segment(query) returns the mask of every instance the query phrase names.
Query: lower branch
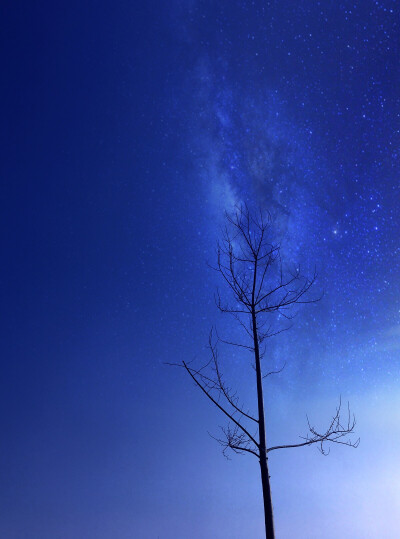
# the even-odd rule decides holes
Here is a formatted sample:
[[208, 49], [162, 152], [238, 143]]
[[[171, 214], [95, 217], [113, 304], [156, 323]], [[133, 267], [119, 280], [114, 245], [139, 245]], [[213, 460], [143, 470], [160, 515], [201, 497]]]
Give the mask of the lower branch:
[[311, 426], [307, 418], [309, 430], [307, 436], [301, 438], [306, 441], [296, 444], [288, 444], [271, 447], [267, 449], [267, 452], [279, 449], [302, 447], [314, 444], [319, 444], [319, 451], [324, 455], [329, 454], [329, 450], [325, 449], [324, 444], [328, 442], [346, 445], [350, 447], [357, 448], [360, 442], [359, 438], [354, 442], [350, 439], [345, 439], [349, 434], [353, 433], [356, 425], [355, 417], [351, 415], [349, 405], [348, 406], [348, 416], [345, 425], [342, 424], [340, 412], [341, 412], [341, 399], [333, 417], [326, 431], [321, 433], [317, 431], [315, 427]]
[[234, 425], [233, 430], [229, 424], [226, 428], [220, 427], [224, 435], [224, 439], [215, 437], [209, 433], [210, 436], [220, 444], [223, 448], [223, 453], [225, 457], [229, 459], [227, 454], [227, 450], [230, 449], [238, 454], [249, 453], [254, 454], [257, 458], [261, 458], [257, 447], [254, 447], [254, 444], [249, 441], [248, 437], [238, 431], [238, 427]]

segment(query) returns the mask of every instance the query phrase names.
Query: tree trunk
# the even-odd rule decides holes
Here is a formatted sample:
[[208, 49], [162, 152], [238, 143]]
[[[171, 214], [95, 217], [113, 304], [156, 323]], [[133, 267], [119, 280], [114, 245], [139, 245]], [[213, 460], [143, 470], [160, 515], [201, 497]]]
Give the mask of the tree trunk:
[[273, 513], [268, 464], [265, 427], [265, 420], [263, 396], [262, 378], [258, 339], [256, 319], [254, 310], [252, 314], [253, 331], [255, 358], [257, 385], [258, 414], [259, 424], [259, 438], [260, 460], [260, 466], [262, 483], [264, 508], [266, 539], [275, 539], [274, 525], [273, 520]]
[[271, 494], [269, 477], [268, 468], [267, 457], [263, 458], [261, 455], [260, 460], [261, 475], [263, 494], [265, 523], [266, 539], [275, 539], [274, 525], [273, 520], [273, 512]]

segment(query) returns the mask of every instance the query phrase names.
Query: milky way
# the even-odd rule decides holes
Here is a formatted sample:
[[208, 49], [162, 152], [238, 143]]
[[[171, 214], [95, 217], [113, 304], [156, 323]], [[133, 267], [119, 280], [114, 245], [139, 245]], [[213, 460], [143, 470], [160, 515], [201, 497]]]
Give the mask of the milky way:
[[[191, 35], [197, 57], [187, 82], [188, 92], [193, 96], [189, 146], [191, 154], [197, 158], [197, 175], [202, 178], [211, 200], [228, 209], [235, 203], [246, 201], [266, 208], [274, 214], [286, 258], [300, 262], [309, 269], [315, 264], [325, 296], [314, 323], [321, 340], [341, 347], [342, 361], [352, 365], [354, 375], [363, 378], [376, 354], [374, 347], [378, 347], [390, 364], [397, 361], [390, 344], [384, 353], [387, 336], [399, 324], [399, 204], [400, 198], [398, 145], [399, 141], [399, 99], [395, 90], [398, 53], [398, 10], [394, 4], [374, 2], [356, 6], [349, 2], [338, 4], [316, 3], [256, 2], [230, 5], [194, 4], [187, 15], [186, 36]], [[310, 315], [304, 314], [302, 322], [311, 323]]]

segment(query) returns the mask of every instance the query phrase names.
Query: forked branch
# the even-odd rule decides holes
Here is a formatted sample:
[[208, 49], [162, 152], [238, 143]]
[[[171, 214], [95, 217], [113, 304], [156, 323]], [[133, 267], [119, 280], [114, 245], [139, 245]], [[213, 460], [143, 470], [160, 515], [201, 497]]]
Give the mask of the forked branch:
[[275, 446], [268, 448], [267, 452], [279, 449], [283, 449], [301, 447], [315, 444], [319, 445], [318, 450], [324, 455], [329, 454], [330, 449], [325, 449], [324, 443], [325, 444], [329, 442], [350, 446], [349, 447], [357, 448], [361, 439], [353, 441], [347, 437], [355, 431], [356, 421], [354, 415], [352, 415], [348, 403], [347, 410], [347, 416], [346, 423], [343, 424], [341, 416], [341, 398], [335, 413], [327, 429], [323, 432], [319, 432], [315, 427], [311, 425], [307, 417], [309, 432], [305, 437], [301, 437], [304, 441], [300, 443]]
[[[258, 444], [256, 440], [243, 425], [240, 421], [234, 417], [235, 412], [241, 410], [237, 409], [232, 412], [230, 412], [218, 402], [220, 393], [216, 399], [211, 393], [211, 389], [214, 389], [218, 386], [214, 385], [208, 386], [205, 384], [200, 382], [198, 378], [205, 378], [209, 380], [212, 385], [216, 383], [210, 378], [205, 377], [197, 370], [190, 368], [184, 360], [182, 363], [183, 366], [196, 384], [203, 392], [228, 418], [231, 421], [241, 430], [256, 447], [258, 447]], [[241, 415], [247, 415], [243, 411]], [[255, 421], [257, 421], [253, 418], [250, 418]]]

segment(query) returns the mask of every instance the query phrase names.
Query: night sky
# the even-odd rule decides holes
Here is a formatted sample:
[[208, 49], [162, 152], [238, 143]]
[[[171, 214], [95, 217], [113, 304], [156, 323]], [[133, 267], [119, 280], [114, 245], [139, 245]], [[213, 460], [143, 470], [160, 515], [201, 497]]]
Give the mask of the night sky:
[[[181, 0], [141, 2], [72, 2], [2, 2], [1, 11], [2, 118], [1, 129], [1, 344], [0, 536], [6, 539], [254, 539], [263, 537], [262, 495], [258, 461], [252, 455], [224, 458], [217, 443], [206, 432], [216, 435], [224, 420], [182, 371], [164, 363], [207, 358], [206, 342], [212, 324], [228, 337], [235, 336], [235, 323], [218, 313], [212, 296], [221, 279], [206, 264], [215, 261], [215, 246], [226, 211], [244, 202], [273, 212], [284, 259], [318, 275], [316, 291], [325, 291], [321, 302], [300, 308], [292, 329], [269, 341], [266, 365], [285, 370], [265, 382], [268, 445], [297, 442], [307, 431], [306, 413], [317, 426], [326, 426], [341, 396], [356, 414], [359, 449], [334, 446], [326, 458], [313, 447], [272, 452], [269, 458], [277, 537], [284, 539], [396, 539], [400, 535], [400, 4], [392, 0], [291, 1]], [[255, 376], [246, 353], [221, 349], [227, 375], [251, 409], [254, 402]]]

